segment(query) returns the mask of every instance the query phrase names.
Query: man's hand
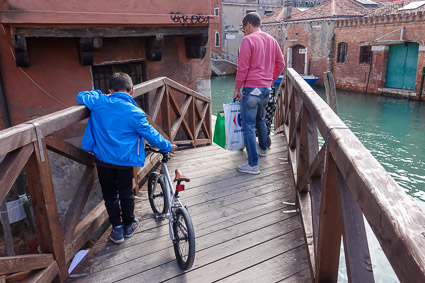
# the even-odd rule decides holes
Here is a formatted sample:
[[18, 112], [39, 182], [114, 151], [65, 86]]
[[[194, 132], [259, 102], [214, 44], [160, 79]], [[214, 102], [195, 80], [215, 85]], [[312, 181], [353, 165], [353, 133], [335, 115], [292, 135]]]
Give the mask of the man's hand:
[[241, 95], [240, 89], [235, 89], [233, 97], [235, 99], [233, 100], [240, 101], [242, 96]]
[[176, 144], [172, 144], [172, 148], [170, 152], [172, 153], [173, 152], [178, 149], [178, 146]]

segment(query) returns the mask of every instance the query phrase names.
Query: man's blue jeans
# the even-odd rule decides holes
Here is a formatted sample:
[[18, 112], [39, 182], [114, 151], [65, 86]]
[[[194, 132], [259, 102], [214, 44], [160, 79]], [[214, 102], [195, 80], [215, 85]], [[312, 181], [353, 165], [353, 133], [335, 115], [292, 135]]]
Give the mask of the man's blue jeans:
[[[256, 138], [255, 129], [257, 129], [259, 143], [259, 147], [263, 150], [267, 150], [267, 129], [265, 121], [265, 107], [267, 104], [268, 98], [270, 94], [270, 88], [243, 88], [241, 102], [241, 113], [244, 132], [244, 137], [245, 145], [248, 156], [248, 161], [249, 165], [254, 166], [258, 165], [258, 156], [256, 144]], [[256, 92], [260, 92], [259, 95], [254, 95]]]

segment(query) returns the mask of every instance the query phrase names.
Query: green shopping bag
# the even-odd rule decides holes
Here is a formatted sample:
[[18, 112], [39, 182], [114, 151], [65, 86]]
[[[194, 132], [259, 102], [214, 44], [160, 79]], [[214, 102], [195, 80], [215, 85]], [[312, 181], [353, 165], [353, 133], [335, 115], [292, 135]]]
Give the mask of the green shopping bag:
[[217, 115], [213, 139], [213, 142], [220, 146], [220, 147], [225, 148], [226, 144], [225, 127], [225, 122], [224, 111], [219, 111]]

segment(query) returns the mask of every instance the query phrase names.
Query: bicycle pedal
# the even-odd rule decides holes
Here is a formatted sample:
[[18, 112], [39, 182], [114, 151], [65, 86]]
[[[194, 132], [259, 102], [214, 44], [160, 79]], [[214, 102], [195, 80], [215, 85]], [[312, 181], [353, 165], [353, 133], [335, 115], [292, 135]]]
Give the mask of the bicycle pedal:
[[162, 214], [155, 214], [154, 217], [155, 222], [159, 222], [164, 221], [166, 217]]

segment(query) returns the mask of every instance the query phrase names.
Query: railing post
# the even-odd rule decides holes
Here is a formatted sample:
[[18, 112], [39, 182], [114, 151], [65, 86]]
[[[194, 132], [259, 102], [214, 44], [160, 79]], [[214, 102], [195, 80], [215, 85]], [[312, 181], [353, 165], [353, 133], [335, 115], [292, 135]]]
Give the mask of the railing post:
[[341, 240], [342, 224], [341, 226], [340, 203], [338, 194], [337, 167], [335, 162], [329, 151], [326, 154], [325, 168], [322, 181], [319, 228], [319, 234], [316, 261], [316, 275], [315, 282], [337, 282]]
[[47, 150], [44, 138], [41, 138], [44, 157], [44, 162], [42, 162], [39, 147], [36, 141], [33, 143], [34, 147], [34, 151], [26, 164], [25, 169], [28, 181], [28, 188], [31, 198], [32, 205], [34, 210], [38, 236], [42, 252], [47, 253], [52, 253], [59, 267], [59, 280], [64, 282], [68, 275], [67, 267], [65, 261], [65, 254], [61, 228], [58, 213], [56, 201], [50, 169], [49, 160], [47, 156]]

